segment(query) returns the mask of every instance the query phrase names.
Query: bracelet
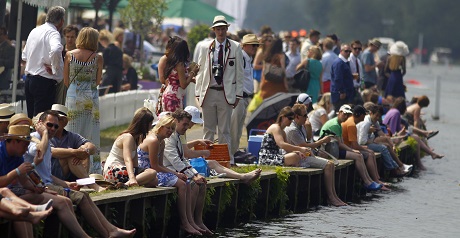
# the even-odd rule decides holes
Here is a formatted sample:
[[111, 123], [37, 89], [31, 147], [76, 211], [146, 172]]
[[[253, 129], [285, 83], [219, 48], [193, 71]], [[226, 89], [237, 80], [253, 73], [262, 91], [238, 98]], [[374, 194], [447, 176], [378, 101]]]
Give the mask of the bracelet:
[[20, 172], [18, 168], [15, 169], [15, 170], [18, 176], [20, 176], [21, 173]]

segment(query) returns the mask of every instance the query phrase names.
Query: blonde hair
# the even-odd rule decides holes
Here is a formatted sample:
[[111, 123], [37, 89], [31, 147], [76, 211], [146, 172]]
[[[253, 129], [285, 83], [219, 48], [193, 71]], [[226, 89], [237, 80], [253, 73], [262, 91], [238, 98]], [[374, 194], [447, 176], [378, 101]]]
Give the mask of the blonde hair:
[[308, 49], [313, 52], [313, 58], [317, 60], [321, 60], [322, 58], [322, 52], [320, 48], [318, 46], [314, 45], [315, 46], [312, 46]]
[[399, 70], [405, 58], [404, 56], [392, 55], [391, 55], [388, 60], [389, 60], [388, 66], [391, 71]]
[[112, 33], [109, 31], [105, 29], [102, 29], [99, 33], [99, 41], [106, 41], [110, 43], [113, 43], [114, 42], [114, 38]]
[[331, 97], [331, 93], [329, 92], [327, 92], [323, 94], [321, 98], [314, 107], [316, 111], [319, 107], [322, 107], [328, 111], [329, 108], [330, 110]]
[[[113, 36], [115, 41], [119, 41], [118, 40], [117, 38], [121, 35], [125, 36], [124, 35], [124, 29], [117, 27], [113, 30]], [[124, 42], [119, 42], [121, 46], [121, 44]]]
[[175, 127], [175, 123], [174, 118], [170, 115], [165, 115], [164, 117], [163, 115], [157, 123], [152, 130], [155, 134], [157, 134], [161, 127], [166, 126], [170, 126]]
[[128, 56], [130, 55], [124, 54], [123, 55], [123, 62], [126, 66], [126, 68], [128, 68], [132, 67], [132, 57]]
[[99, 32], [95, 29], [91, 27], [85, 27], [80, 30], [80, 31], [76, 39], [76, 47], [79, 49], [85, 49], [93, 51], [97, 51], [98, 47], [98, 44]]
[[40, 14], [37, 18], [37, 23], [36, 25], [38, 26], [43, 25], [46, 21], [47, 14], [45, 13]]

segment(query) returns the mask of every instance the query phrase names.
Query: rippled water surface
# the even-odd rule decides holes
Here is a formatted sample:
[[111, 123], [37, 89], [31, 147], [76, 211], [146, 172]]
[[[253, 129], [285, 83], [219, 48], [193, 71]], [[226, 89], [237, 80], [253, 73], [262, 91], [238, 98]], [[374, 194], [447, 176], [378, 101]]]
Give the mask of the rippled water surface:
[[[415, 177], [405, 179], [401, 182], [395, 184], [393, 191], [370, 194], [358, 204], [353, 204], [344, 208], [326, 207], [322, 206], [315, 210], [302, 214], [293, 214], [283, 218], [266, 221], [255, 221], [235, 228], [221, 229], [217, 231], [218, 237], [460, 237], [460, 110], [460, 68], [434, 67], [424, 66], [409, 69], [404, 81], [413, 79], [420, 81], [421, 85], [407, 84], [408, 90], [407, 97], [425, 94], [432, 100], [430, 106], [424, 110], [428, 128], [441, 130], [439, 135], [430, 140], [429, 144], [439, 153], [446, 154], [442, 160], [433, 160], [428, 156], [422, 159], [428, 170], [420, 173]], [[436, 121], [432, 120], [431, 116], [435, 111], [435, 99], [434, 80], [438, 75], [441, 76], [440, 120]]]

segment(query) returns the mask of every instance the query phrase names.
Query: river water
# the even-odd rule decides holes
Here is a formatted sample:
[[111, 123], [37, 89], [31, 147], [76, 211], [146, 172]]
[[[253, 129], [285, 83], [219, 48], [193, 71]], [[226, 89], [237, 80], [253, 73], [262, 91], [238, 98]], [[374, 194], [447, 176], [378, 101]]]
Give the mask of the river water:
[[[314, 210], [301, 214], [293, 214], [282, 218], [265, 221], [256, 221], [234, 228], [221, 229], [217, 231], [218, 237], [460, 237], [460, 107], [460, 67], [434, 66], [417, 66], [409, 69], [404, 79], [408, 87], [407, 98], [417, 95], [427, 95], [431, 102], [429, 107], [423, 110], [428, 129], [437, 129], [441, 132], [428, 143], [439, 153], [446, 154], [442, 160], [433, 160], [428, 156], [422, 159], [428, 171], [421, 172], [414, 177], [406, 178], [401, 182], [395, 184], [396, 188], [389, 192], [381, 192], [370, 194], [358, 204], [356, 203], [344, 208], [327, 207], [321, 206]], [[435, 113], [435, 80], [439, 75], [441, 83], [441, 91], [439, 120], [433, 120], [431, 116]], [[420, 84], [409, 84], [408, 80], [417, 80]]]

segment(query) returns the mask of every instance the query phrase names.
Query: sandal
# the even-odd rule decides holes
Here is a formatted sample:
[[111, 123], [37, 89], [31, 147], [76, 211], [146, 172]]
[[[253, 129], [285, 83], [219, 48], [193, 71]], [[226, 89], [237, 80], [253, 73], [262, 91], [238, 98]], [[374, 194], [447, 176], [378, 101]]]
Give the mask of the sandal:
[[440, 132], [438, 131], [433, 131], [428, 134], [427, 139], [429, 139], [435, 136]]

